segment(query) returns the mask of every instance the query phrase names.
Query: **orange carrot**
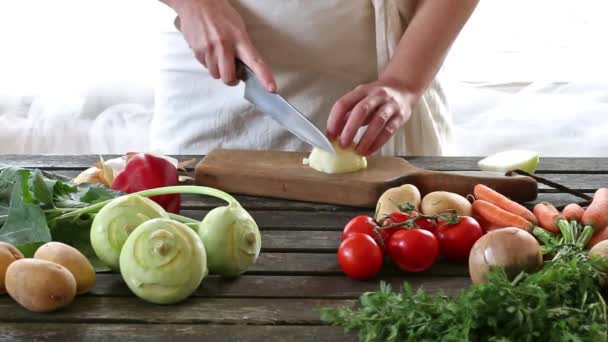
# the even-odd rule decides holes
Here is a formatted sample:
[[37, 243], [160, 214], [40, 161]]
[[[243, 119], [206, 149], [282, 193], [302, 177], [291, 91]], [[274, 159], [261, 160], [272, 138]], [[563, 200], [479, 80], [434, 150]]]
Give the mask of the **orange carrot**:
[[582, 218], [582, 223], [586, 226], [592, 226], [596, 231], [607, 226], [608, 226], [608, 188], [599, 188], [595, 193], [593, 197], [592, 202], [588, 208], [585, 211]]
[[487, 232], [501, 228], [494, 224], [489, 222], [486, 220], [481, 216], [475, 213], [473, 213], [472, 217], [479, 223], [481, 227], [484, 232]]
[[553, 233], [560, 233], [557, 224], [558, 220], [563, 219], [562, 215], [559, 212], [552, 204], [546, 202], [542, 202], [534, 206], [533, 211], [538, 220], [540, 226]]
[[562, 214], [565, 219], [569, 220], [573, 220], [579, 222], [581, 221], [584, 213], [584, 209], [579, 205], [574, 203], [570, 204], [569, 204], [563, 209]]
[[595, 230], [597, 231], [595, 233], [589, 241], [586, 247], [588, 249], [592, 248], [592, 247], [600, 242], [605, 240], [608, 239], [608, 226]]
[[472, 205], [473, 211], [480, 216], [486, 221], [495, 226], [502, 227], [500, 228], [513, 227], [520, 228], [525, 230], [529, 230], [533, 228], [533, 224], [522, 217], [509, 212], [485, 200], [475, 200]]
[[486, 201], [491, 203], [497, 206], [502, 209], [511, 213], [522, 217], [535, 225], [537, 224], [537, 219], [533, 213], [522, 205], [510, 199], [489, 187], [482, 184], [477, 184], [474, 188], [474, 194], [477, 199]]

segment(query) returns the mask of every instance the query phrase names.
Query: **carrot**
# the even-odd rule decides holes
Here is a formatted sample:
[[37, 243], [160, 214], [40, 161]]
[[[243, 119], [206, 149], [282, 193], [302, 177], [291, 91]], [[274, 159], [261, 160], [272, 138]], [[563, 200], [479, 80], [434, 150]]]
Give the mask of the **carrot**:
[[563, 218], [559, 212], [552, 204], [545, 202], [541, 202], [534, 206], [533, 211], [538, 220], [540, 226], [553, 233], [561, 233], [557, 225], [558, 221]]
[[608, 226], [608, 188], [601, 188], [596, 191], [594, 195], [591, 203], [584, 213], [582, 219], [582, 223], [586, 226], [592, 226], [596, 230], [598, 230], [607, 226]]
[[590, 249], [594, 246], [600, 242], [608, 239], [608, 226], [598, 229], [589, 241], [586, 247], [586, 248]]
[[482, 184], [477, 184], [474, 188], [474, 195], [477, 199], [486, 201], [491, 203], [497, 206], [502, 209], [511, 213], [522, 217], [535, 225], [537, 224], [537, 219], [533, 213], [522, 205], [510, 199], [489, 187]]
[[570, 204], [569, 204], [563, 209], [562, 214], [564, 218], [571, 221], [575, 221], [580, 222], [582, 219], [584, 213], [584, 209], [579, 205], [574, 203]]
[[480, 225], [483, 231], [487, 232], [501, 228], [503, 228], [496, 225], [487, 221], [481, 216], [475, 213], [472, 216]]
[[495, 226], [502, 227], [500, 228], [513, 227], [519, 228], [530, 231], [534, 225], [522, 217], [509, 212], [485, 200], [475, 200], [472, 205], [473, 211], [480, 216], [486, 221]]

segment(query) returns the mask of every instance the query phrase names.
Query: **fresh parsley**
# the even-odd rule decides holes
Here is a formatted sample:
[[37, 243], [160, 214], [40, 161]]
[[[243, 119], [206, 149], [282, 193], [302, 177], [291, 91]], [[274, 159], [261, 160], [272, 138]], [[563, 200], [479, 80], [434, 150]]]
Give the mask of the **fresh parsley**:
[[509, 280], [502, 269], [496, 267], [488, 275], [488, 282], [472, 286], [460, 291], [456, 296], [448, 296], [443, 293], [432, 295], [420, 290], [415, 291], [406, 283], [401, 292], [393, 292], [389, 286], [382, 282], [379, 291], [362, 294], [358, 308], [323, 308], [321, 317], [325, 322], [344, 327], [350, 331], [358, 331], [361, 341], [608, 341], [608, 321], [606, 305], [599, 284], [601, 274], [598, 270], [607, 264], [607, 259], [590, 259], [581, 251], [570, 248], [558, 260], [547, 262], [541, 270], [533, 274], [522, 273], [514, 280]]

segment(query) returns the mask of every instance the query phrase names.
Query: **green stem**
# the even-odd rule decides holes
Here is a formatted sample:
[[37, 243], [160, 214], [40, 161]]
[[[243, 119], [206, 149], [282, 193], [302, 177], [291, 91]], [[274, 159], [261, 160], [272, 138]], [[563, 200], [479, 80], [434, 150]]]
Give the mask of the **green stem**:
[[565, 244], [570, 244], [575, 242], [572, 235], [570, 230], [570, 226], [566, 220], [560, 220], [562, 219], [558, 220], [557, 225], [564, 239]]
[[[180, 194], [184, 193], [205, 195], [221, 199], [227, 202], [231, 205], [239, 203], [232, 196], [227, 193], [217, 189], [201, 186], [169, 186], [171, 187], [156, 188], [133, 193], [145, 197], [174, 194]], [[98, 211], [114, 199], [105, 201], [83, 208], [78, 209], [58, 217], [55, 219], [62, 219], [70, 217], [77, 216], [87, 213]]]
[[545, 245], [551, 245], [553, 241], [553, 236], [549, 232], [544, 229], [540, 227], [534, 227], [532, 230], [532, 234], [536, 237]]
[[200, 221], [193, 219], [180, 215], [172, 213], [169, 213], [169, 217], [174, 220], [177, 221], [187, 224], [200, 224]]
[[579, 248], [583, 248], [586, 246], [593, 236], [594, 232], [594, 230], [592, 226], [585, 226], [576, 244]]

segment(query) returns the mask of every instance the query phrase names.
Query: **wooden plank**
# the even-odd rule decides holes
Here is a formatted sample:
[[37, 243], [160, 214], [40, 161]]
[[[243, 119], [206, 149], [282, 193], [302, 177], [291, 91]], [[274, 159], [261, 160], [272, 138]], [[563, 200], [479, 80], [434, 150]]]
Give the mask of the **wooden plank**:
[[[226, 278], [212, 275], [205, 278], [193, 296], [198, 297], [233, 298], [307, 298], [330, 299], [355, 299], [365, 292], [378, 290], [380, 281], [388, 283], [396, 290], [401, 288], [404, 282], [408, 282], [415, 290], [421, 288], [430, 293], [444, 291], [449, 294], [455, 294], [458, 290], [468, 287], [471, 283], [469, 277], [415, 276], [382, 276], [366, 281], [357, 281], [344, 276], [265, 276], [245, 275], [235, 278]], [[89, 294], [96, 296], [133, 296], [119, 274], [99, 274], [95, 286]]]
[[262, 252], [311, 252], [332, 253], [336, 252], [341, 240], [341, 232], [337, 231], [262, 231]]
[[[49, 169], [83, 169], [89, 167], [99, 160], [99, 156], [95, 155], [0, 155], [0, 164], [39, 168], [42, 167]], [[567, 158], [559, 157], [541, 157], [541, 161], [538, 168], [538, 173], [559, 173], [563, 172], [602, 173], [608, 173], [608, 159], [605, 157], [583, 158], [571, 157]], [[482, 157], [421, 157], [411, 156], [405, 158], [410, 162], [420, 167], [432, 170], [440, 170], [444, 171], [455, 170], [470, 171], [479, 170], [477, 163]], [[203, 157], [199, 155], [179, 155], [181, 156], [174, 156], [180, 160], [188, 160], [194, 158], [198, 161]], [[104, 155], [105, 160], [115, 157], [114, 155]]]
[[[249, 268], [246, 274], [265, 275], [341, 275], [343, 274], [337, 262], [336, 253], [261, 253], [256, 263]], [[469, 276], [467, 263], [455, 263], [444, 261], [439, 259], [435, 265], [430, 269], [424, 272], [418, 273], [406, 273], [398, 269], [391, 263], [387, 260], [380, 274], [385, 276], [394, 275], [423, 276], [460, 276], [465, 277]]]
[[149, 303], [135, 297], [88, 297], [78, 297], [69, 307], [50, 313], [32, 313], [21, 307], [8, 297], [0, 298], [0, 321], [6, 322], [83, 323], [139, 323], [184, 324], [236, 324], [259, 325], [318, 325], [322, 323], [319, 317], [319, 309], [324, 307], [345, 306], [355, 306], [355, 300], [303, 299], [282, 299], [274, 298], [270, 300], [263, 298], [190, 298], [181, 303], [173, 305], [157, 305]]
[[[364, 210], [357, 212], [346, 211], [336, 212], [323, 212], [297, 211], [270, 211], [262, 210], [258, 211], [250, 210], [249, 211], [261, 230], [341, 230], [348, 221], [358, 214], [366, 214], [371, 215], [374, 211]], [[201, 221], [208, 211], [206, 210], [182, 210], [182, 215]]]
[[133, 342], [139, 341], [152, 342], [164, 342], [237, 341], [241, 342], [252, 341], [284, 342], [291, 341], [312, 341], [316, 342], [331, 341], [357, 341], [356, 333], [346, 333], [341, 327], [319, 326], [260, 326], [240, 325], [228, 326], [224, 325], [140, 324], [59, 324], [33, 323], [3, 323], [0, 332], [2, 336], [2, 341], [11, 342], [21, 341], [40, 342], [89, 341], [110, 341]]
[[[541, 175], [544, 178], [556, 182], [573, 189], [592, 192], [601, 187], [605, 187], [608, 182], [608, 173], [598, 173], [594, 174], [584, 173], [549, 173]], [[284, 208], [291, 208], [298, 209], [302, 207], [312, 207], [316, 210], [336, 210], [348, 208], [356, 211], [355, 207], [342, 206], [301, 201], [287, 201], [280, 199], [265, 199], [272, 209], [284, 210]], [[224, 204], [223, 201], [211, 197], [187, 194], [183, 195], [185, 202], [192, 201], [207, 207], [213, 207]], [[243, 201], [243, 205], [255, 205], [263, 198], [258, 196], [235, 195], [239, 201]], [[54, 171], [67, 177], [76, 177], [80, 171], [72, 170], [59, 170]], [[560, 192], [553, 188], [543, 184], [539, 184], [539, 192]], [[455, 173], [475, 176], [480, 171], [459, 171]], [[448, 173], [454, 173], [454, 171], [445, 171]]]

